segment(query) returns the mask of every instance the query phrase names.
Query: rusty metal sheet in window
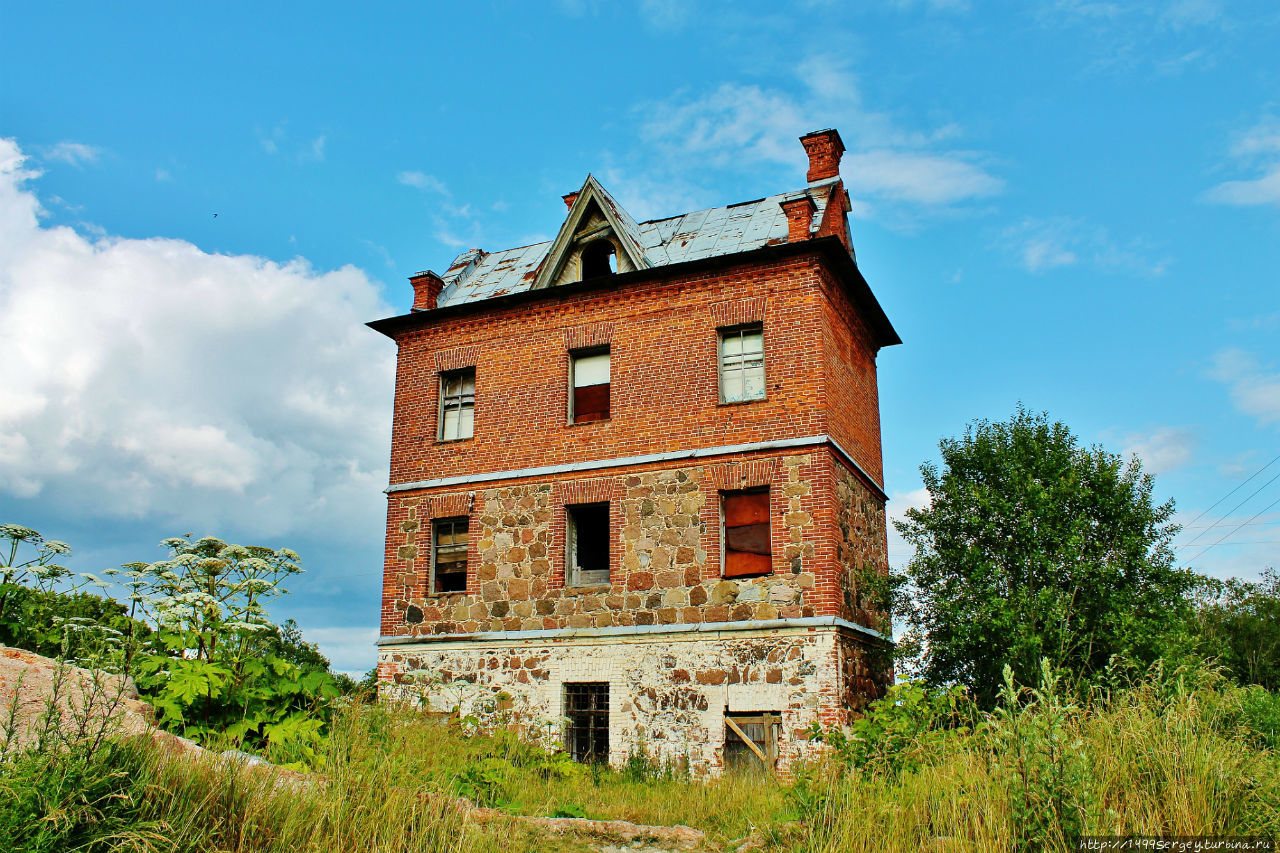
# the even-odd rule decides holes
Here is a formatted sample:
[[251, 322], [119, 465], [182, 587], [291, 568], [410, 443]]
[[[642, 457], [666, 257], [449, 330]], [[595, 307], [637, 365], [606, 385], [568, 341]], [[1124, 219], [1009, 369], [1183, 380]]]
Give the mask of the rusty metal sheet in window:
[[769, 494], [766, 490], [756, 492], [734, 493], [725, 495], [723, 503], [725, 523], [726, 527], [735, 527], [745, 525], [769, 523]]

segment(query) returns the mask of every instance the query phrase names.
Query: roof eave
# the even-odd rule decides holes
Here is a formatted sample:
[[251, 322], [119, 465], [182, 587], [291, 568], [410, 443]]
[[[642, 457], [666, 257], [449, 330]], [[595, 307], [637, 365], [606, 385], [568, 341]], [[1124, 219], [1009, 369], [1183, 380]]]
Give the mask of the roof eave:
[[840, 238], [828, 236], [803, 241], [765, 246], [740, 252], [647, 268], [548, 287], [522, 291], [426, 310], [420, 310], [368, 322], [367, 326], [393, 339], [398, 333], [452, 317], [495, 309], [551, 297], [565, 296], [652, 279], [738, 265], [757, 259], [778, 259], [813, 253], [821, 255], [839, 276], [847, 282], [855, 302], [865, 313], [877, 337], [876, 346], [880, 348], [903, 343]]

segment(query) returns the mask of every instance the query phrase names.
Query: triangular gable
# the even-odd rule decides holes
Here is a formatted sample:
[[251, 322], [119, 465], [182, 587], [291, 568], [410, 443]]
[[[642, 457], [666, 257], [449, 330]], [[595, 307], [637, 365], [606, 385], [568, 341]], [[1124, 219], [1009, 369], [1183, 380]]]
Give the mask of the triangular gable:
[[589, 223], [588, 215], [599, 211], [607, 227], [601, 226], [601, 231], [606, 231], [615, 238], [616, 246], [631, 268], [641, 269], [653, 266], [646, 257], [639, 239], [639, 230], [634, 220], [600, 184], [590, 173], [538, 269], [533, 289], [550, 286], [556, 282], [566, 263], [578, 248], [577, 239], [584, 226]]

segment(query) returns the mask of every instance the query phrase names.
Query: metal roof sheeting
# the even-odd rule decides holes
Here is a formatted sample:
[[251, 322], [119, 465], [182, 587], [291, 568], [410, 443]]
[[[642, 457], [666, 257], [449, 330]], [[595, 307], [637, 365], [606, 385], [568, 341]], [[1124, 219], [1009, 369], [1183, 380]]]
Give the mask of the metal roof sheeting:
[[[631, 232], [624, 236], [638, 241], [648, 263], [655, 267], [732, 254], [786, 241], [788, 229], [781, 203], [807, 194], [815, 203], [814, 228], [820, 222], [836, 180], [812, 183], [807, 189], [771, 196], [754, 201], [687, 213], [673, 217], [636, 224], [621, 206], [605, 193], [624, 229]], [[474, 248], [458, 256], [442, 276], [444, 284], [437, 303], [441, 307], [462, 304], [532, 289], [540, 267], [554, 242], [546, 242], [489, 254]]]

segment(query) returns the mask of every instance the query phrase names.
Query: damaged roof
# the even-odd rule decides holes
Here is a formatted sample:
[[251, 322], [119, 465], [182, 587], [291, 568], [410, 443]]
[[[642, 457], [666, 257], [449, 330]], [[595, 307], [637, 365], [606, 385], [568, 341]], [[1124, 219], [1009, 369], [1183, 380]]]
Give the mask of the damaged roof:
[[[807, 195], [816, 205], [811, 225], [816, 229], [839, 183], [837, 178], [811, 183], [807, 188], [752, 201], [703, 210], [637, 224], [592, 176], [588, 176], [582, 194], [591, 193], [621, 225], [619, 236], [643, 257], [643, 266], [651, 268], [737, 253], [786, 242], [788, 223], [781, 204]], [[556, 240], [489, 253], [474, 248], [458, 256], [441, 278], [444, 283], [436, 304], [442, 308], [532, 290], [540, 281], [539, 271], [554, 245], [565, 242], [559, 235]], [[572, 211], [564, 226], [574, 218]], [[577, 202], [572, 210], [581, 209]]]

